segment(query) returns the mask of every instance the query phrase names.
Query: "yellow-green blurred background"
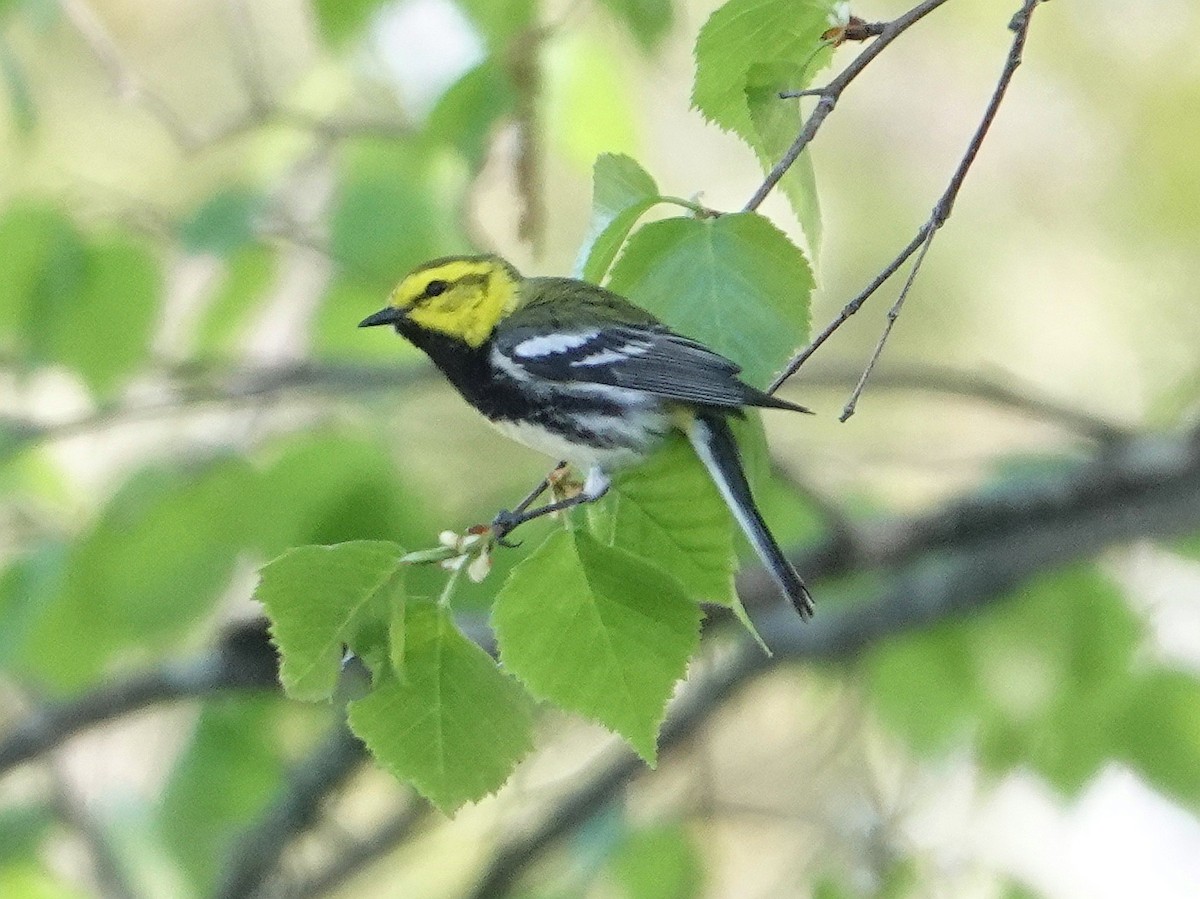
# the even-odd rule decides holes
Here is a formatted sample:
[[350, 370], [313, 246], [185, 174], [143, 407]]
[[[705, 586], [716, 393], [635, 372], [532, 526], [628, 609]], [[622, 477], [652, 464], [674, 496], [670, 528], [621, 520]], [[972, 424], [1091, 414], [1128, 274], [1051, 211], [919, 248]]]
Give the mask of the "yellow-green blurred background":
[[[502, 252], [529, 273], [570, 273], [587, 230], [593, 158], [605, 151], [634, 155], [665, 191], [724, 211], [741, 208], [763, 177], [752, 152], [689, 108], [695, 36], [717, 2], [543, 2], [533, 15], [548, 31], [535, 43], [519, 28], [531, 5], [440, 0], [9, 0], [0, 3], [0, 303], [0, 565], [6, 573], [0, 596], [0, 734], [37, 706], [202, 650], [232, 621], [250, 616], [255, 566], [290, 544], [380, 535], [415, 543], [485, 518], [542, 474], [546, 461], [495, 436], [393, 340], [355, 330], [407, 264], [472, 247]], [[878, 336], [898, 282], [871, 300], [784, 390], [820, 415], [768, 420], [773, 459], [795, 481], [853, 517], [919, 513], [999, 475], [1084, 457], [1095, 447], [1055, 413], [1036, 415], [938, 386], [948, 370], [1134, 430], [1173, 430], [1194, 423], [1200, 389], [1200, 171], [1194, 146], [1200, 133], [1200, 10], [1188, 2], [1052, 3], [1038, 7], [1022, 68], [911, 293], [876, 376], [849, 423], [837, 414]], [[1115, 756], [1067, 789], [1016, 748], [1007, 767], [979, 756], [988, 715], [1053, 732], [1040, 704], [1063, 686], [1029, 621], [1014, 613], [1001, 658], [934, 739], [923, 743], [895, 719], [922, 718], [922, 695], [903, 713], [880, 711], [880, 678], [915, 670], [953, 631], [888, 658], [779, 669], [736, 697], [686, 750], [635, 780], [623, 812], [593, 821], [521, 895], [912, 896], [1189, 896], [1200, 881], [1200, 791], [1157, 787]], [[101, 894], [89, 832], [103, 832], [142, 896], [206, 895], [225, 850], [320, 731], [324, 712], [258, 699], [174, 703], [93, 729], [0, 780], [0, 894], [42, 896]], [[1010, 43], [1011, 2], [952, 0], [896, 41], [846, 92], [812, 147], [824, 220], [812, 320], [819, 329], [914, 235], [947, 183], [994, 87]], [[447, 822], [431, 818], [339, 895], [460, 895], [498, 838], [522, 826], [616, 744], [604, 731], [560, 715], [539, 724], [539, 750], [501, 793]], [[1200, 665], [1200, 567], [1194, 550], [1147, 542], [1111, 549], [1082, 578], [1128, 612], [1119, 665], [1163, 666], [1192, 678]], [[295, 879], [410, 800], [402, 785], [373, 769], [360, 773], [325, 827], [288, 857]], [[1171, 735], [1200, 759], [1200, 719], [1183, 707]], [[411, 367], [414, 383], [381, 391], [362, 380], [390, 365]], [[893, 19], [906, 5], [884, 0], [850, 10], [871, 21]], [[800, 241], [787, 203], [773, 195], [762, 210]], [[142, 603], [109, 620], [102, 597], [136, 595]], [[536, 52], [541, 83], [511, 78]], [[1088, 648], [1068, 675], [1086, 685], [1092, 676]], [[622, 843], [609, 832], [631, 821], [641, 840]], [[535, 240], [519, 237], [521, 211], [535, 219]], [[1052, 582], [1029, 595], [1086, 588]], [[860, 49], [848, 44], [833, 59], [837, 69]], [[122, 639], [120, 628], [137, 625], [147, 639]], [[805, 526], [780, 523], [789, 540]]]

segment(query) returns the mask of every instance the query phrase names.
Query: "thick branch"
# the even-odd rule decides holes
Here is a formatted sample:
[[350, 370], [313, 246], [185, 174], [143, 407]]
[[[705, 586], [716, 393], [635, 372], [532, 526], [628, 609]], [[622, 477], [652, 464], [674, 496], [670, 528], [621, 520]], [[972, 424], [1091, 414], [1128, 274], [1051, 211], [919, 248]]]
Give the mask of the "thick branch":
[[325, 800], [348, 781], [368, 756], [361, 741], [350, 732], [344, 721], [340, 721], [323, 741], [293, 769], [286, 784], [271, 806], [254, 826], [234, 842], [233, 856], [226, 866], [215, 896], [221, 899], [245, 899], [262, 891], [277, 870], [280, 858], [292, 839], [312, 826]]
[[218, 648], [194, 658], [170, 664], [103, 686], [76, 699], [38, 708], [0, 740], [0, 777], [15, 766], [47, 752], [88, 727], [133, 713], [154, 704], [182, 699], [207, 696], [226, 690], [272, 690], [278, 687], [276, 654], [268, 639], [264, 620], [231, 630]]
[[[1037, 575], [1092, 556], [1109, 545], [1139, 539], [1177, 535], [1200, 529], [1200, 433], [1178, 437], [1148, 437], [1103, 454], [1056, 477], [1016, 485], [1002, 492], [986, 490], [928, 516], [885, 523], [873, 528], [855, 553], [824, 554], [820, 548], [795, 556], [796, 563], [815, 580], [852, 570], [887, 568], [893, 572], [872, 594], [834, 603], [806, 626], [778, 603], [756, 623], [780, 660], [846, 660], [885, 639], [983, 609], [1012, 595], [1014, 588]], [[528, 868], [567, 835], [615, 800], [644, 766], [630, 753], [622, 753], [553, 809], [533, 829], [502, 844], [471, 895], [478, 898], [505, 895]], [[716, 671], [689, 688], [672, 708], [660, 740], [660, 754], [664, 756], [692, 737], [718, 708], [748, 682], [772, 665], [747, 637]], [[756, 573], [738, 581], [744, 597], [757, 606], [773, 589], [765, 574]]]

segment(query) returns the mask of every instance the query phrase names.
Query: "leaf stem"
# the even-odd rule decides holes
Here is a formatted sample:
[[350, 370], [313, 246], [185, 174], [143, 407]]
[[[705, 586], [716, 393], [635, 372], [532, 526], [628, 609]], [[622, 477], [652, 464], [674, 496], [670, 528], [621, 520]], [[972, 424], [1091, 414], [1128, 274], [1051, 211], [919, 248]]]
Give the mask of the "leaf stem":
[[458, 566], [451, 569], [445, 585], [437, 600], [438, 608], [449, 609], [451, 600], [463, 572], [468, 563], [465, 555]]

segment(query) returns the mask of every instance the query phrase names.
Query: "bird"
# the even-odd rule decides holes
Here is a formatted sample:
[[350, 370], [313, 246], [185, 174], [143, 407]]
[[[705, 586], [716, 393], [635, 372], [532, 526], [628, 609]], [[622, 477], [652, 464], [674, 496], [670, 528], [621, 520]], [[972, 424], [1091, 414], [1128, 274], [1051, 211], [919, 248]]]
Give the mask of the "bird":
[[[812, 594], [775, 540], [753, 498], [730, 422], [750, 407], [809, 413], [808, 409], [755, 388], [739, 379], [740, 366], [703, 344], [673, 331], [648, 311], [605, 287], [568, 277], [523, 277], [511, 263], [496, 254], [446, 256], [428, 261], [408, 273], [392, 291], [384, 308], [360, 321], [359, 328], [389, 326], [426, 354], [463, 398], [502, 433], [531, 448], [570, 462], [587, 473], [579, 494], [538, 511], [599, 500], [610, 487], [612, 474], [646, 459], [678, 430], [686, 437], [769, 574], [803, 619], [813, 615]], [[502, 535], [520, 518], [497, 516]]]

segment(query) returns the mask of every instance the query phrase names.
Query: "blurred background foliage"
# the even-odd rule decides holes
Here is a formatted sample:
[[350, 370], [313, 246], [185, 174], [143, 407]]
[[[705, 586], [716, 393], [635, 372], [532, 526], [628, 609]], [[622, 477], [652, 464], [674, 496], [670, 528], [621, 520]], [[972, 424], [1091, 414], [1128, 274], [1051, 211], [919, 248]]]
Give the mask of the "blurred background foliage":
[[[225, 879], [251, 825], [296, 793], [298, 765], [356, 757], [328, 734], [330, 710], [288, 704], [267, 688], [216, 691], [204, 668], [236, 647], [257, 566], [290, 545], [373, 538], [427, 546], [438, 531], [486, 520], [541, 476], [546, 462], [492, 434], [433, 377], [416, 353], [354, 330], [408, 267], [433, 255], [497, 249], [531, 272], [569, 273], [587, 226], [591, 166], [598, 152], [632, 153], [669, 193], [737, 210], [762, 179], [755, 154], [690, 111], [694, 40], [716, 0], [393, 0], [3, 0], [0, 18], [0, 738], [37, 710], [157, 673], [196, 697], [111, 721], [12, 771], [0, 784], [0, 896], [239, 894]], [[727, 702], [705, 730], [587, 820], [528, 880], [527, 896], [1188, 895], [1200, 874], [1200, 538], [1129, 545], [1027, 584], [999, 607], [890, 640], [838, 663], [773, 668]], [[882, 309], [865, 309], [785, 389], [822, 413], [812, 421], [768, 421], [777, 479], [764, 503], [782, 538], [812, 541], [835, 513], [857, 523], [930, 510], [953, 495], [1046, 479], [1096, 449], [1077, 421], [1167, 433], [1194, 424], [1199, 400], [1200, 167], [1195, 160], [1200, 12], [1180, 1], [1043, 7], [1010, 98], [916, 286], [877, 377], [848, 425], [836, 414], [882, 324]], [[823, 212], [814, 321], [819, 327], [913, 235], [961, 154], [1008, 50], [1007, 5], [955, 0], [890, 47], [848, 92], [812, 149]], [[612, 747], [599, 729], [558, 715], [539, 721], [538, 750], [500, 794], [445, 822], [373, 767], [347, 768], [345, 788], [274, 873], [268, 895], [461, 895], [498, 844], [560, 798]], [[501, 553], [491, 582], [463, 589], [462, 608], [482, 608], [519, 553]], [[800, 240], [787, 199], [773, 195], [763, 210]], [[852, 11], [872, 21], [898, 16], [905, 4], [884, 0]], [[881, 575], [862, 570], [829, 593], [835, 603]], [[988, 401], [995, 384], [1023, 398], [1015, 407]]]

